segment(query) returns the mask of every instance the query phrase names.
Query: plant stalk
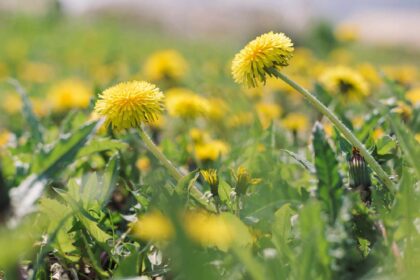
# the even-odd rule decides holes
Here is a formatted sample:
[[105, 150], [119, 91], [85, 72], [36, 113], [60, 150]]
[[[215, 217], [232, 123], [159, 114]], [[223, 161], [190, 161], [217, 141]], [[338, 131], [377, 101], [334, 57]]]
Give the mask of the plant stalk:
[[285, 82], [304, 96], [309, 103], [329, 119], [333, 124], [344, 136], [354, 147], [356, 147], [369, 165], [372, 170], [376, 173], [379, 178], [388, 189], [389, 191], [394, 192], [396, 191], [396, 187], [387, 174], [379, 164], [373, 157], [366, 148], [356, 137], [340, 120], [335, 114], [322, 103], [319, 99], [304, 88], [282, 73], [274, 69], [273, 69], [272, 73], [278, 78], [282, 79]]
[[[184, 175], [174, 166], [154, 143], [147, 133], [146, 133], [142, 127], [139, 127], [139, 133], [141, 138], [146, 146], [149, 150], [161, 163], [168, 171], [173, 178], [178, 182], [182, 179]], [[215, 212], [216, 210], [215, 206], [207, 201], [204, 197], [202, 192], [194, 185], [190, 189], [192, 197], [209, 211]]]

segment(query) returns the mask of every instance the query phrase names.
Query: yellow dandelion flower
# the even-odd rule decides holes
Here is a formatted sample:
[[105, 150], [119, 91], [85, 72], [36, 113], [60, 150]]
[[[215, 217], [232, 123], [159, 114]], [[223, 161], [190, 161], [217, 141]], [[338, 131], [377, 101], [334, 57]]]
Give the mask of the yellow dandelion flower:
[[232, 128], [233, 128], [244, 126], [251, 125], [254, 119], [254, 115], [250, 112], [240, 112], [236, 114], [229, 117], [227, 121], [228, 126]]
[[190, 137], [194, 143], [199, 144], [207, 141], [210, 139], [210, 135], [206, 132], [203, 130], [196, 128], [192, 128], [191, 130], [190, 128], [189, 135]]
[[257, 103], [256, 108], [257, 114], [262, 125], [264, 129], [268, 128], [268, 127], [271, 123], [271, 122], [280, 117], [282, 110], [280, 106], [276, 104], [264, 103]]
[[172, 224], [170, 220], [160, 212], [154, 211], [139, 217], [138, 221], [134, 223], [133, 228], [133, 233], [142, 240], [160, 241], [164, 241], [170, 239], [174, 234], [174, 229]]
[[198, 117], [207, 115], [209, 111], [210, 105], [209, 101], [205, 98], [200, 96], [189, 90], [185, 89], [172, 89], [167, 92], [166, 105], [169, 115], [182, 118], [189, 119], [193, 119]]
[[152, 54], [145, 63], [144, 68], [144, 74], [146, 78], [155, 81], [165, 79], [178, 80], [183, 78], [186, 74], [188, 70], [188, 65], [186, 61], [182, 55], [178, 52], [174, 50], [164, 50]]
[[388, 66], [384, 67], [384, 70], [385, 74], [398, 83], [402, 85], [409, 85], [416, 81], [418, 76], [418, 72], [417, 68], [413, 65], [399, 65], [397, 66]]
[[261, 182], [261, 179], [257, 178], [252, 178], [247, 168], [240, 166], [236, 171], [236, 172], [232, 171], [232, 175], [234, 179], [235, 183], [235, 191], [240, 195], [245, 195], [250, 185], [255, 185]]
[[186, 232], [189, 236], [192, 239], [203, 246], [215, 246], [222, 250], [226, 250], [230, 246], [234, 240], [235, 236], [235, 228], [228, 223], [223, 217], [216, 215], [203, 212], [188, 212], [185, 216], [185, 221], [184, 223]]
[[415, 139], [419, 144], [420, 142], [420, 133], [416, 133], [415, 135]]
[[402, 117], [403, 120], [408, 121], [412, 116], [412, 108], [404, 102], [398, 101], [396, 107], [392, 109], [392, 112], [394, 112], [398, 114]]
[[22, 108], [22, 101], [20, 97], [17, 93], [9, 93], [11, 94], [7, 94], [4, 98], [1, 106], [7, 113], [11, 114], [15, 114], [21, 112]]
[[239, 84], [243, 84], [249, 87], [255, 87], [262, 83], [265, 83], [267, 76], [272, 76], [273, 74], [269, 71], [278, 70], [283, 67], [287, 66], [294, 50], [292, 40], [282, 33], [269, 32], [258, 37], [249, 43], [234, 57], [231, 69], [234, 80]]
[[209, 105], [207, 115], [210, 119], [217, 121], [218, 120], [222, 120], [226, 115], [227, 110], [228, 112], [228, 107], [226, 103], [223, 99], [219, 98], [212, 98], [208, 100]]
[[385, 134], [382, 128], [379, 127], [377, 128], [373, 131], [372, 136], [374, 140], [378, 140], [379, 139]]
[[220, 140], [212, 140], [210, 141], [205, 143], [197, 144], [195, 147], [195, 157], [201, 161], [213, 161], [218, 160], [219, 156], [223, 156], [227, 154], [229, 151], [229, 146], [224, 142]]
[[414, 88], [408, 91], [405, 96], [407, 100], [408, 100], [415, 106], [419, 106], [420, 104], [420, 87], [416, 87], [418, 88]]
[[11, 139], [12, 138], [12, 134], [8, 131], [0, 131], [0, 149], [7, 145]]
[[282, 125], [287, 129], [294, 132], [301, 132], [306, 130], [309, 126], [309, 120], [307, 116], [303, 114], [299, 113], [289, 113], [282, 121]]
[[163, 108], [163, 101], [164, 95], [155, 85], [142, 81], [132, 81], [120, 83], [107, 89], [100, 95], [95, 107], [95, 111], [97, 114], [106, 118], [105, 126], [111, 125], [116, 130], [135, 128], [140, 127], [142, 123], [149, 123], [157, 119]]
[[89, 107], [90, 100], [92, 97], [92, 92], [90, 88], [86, 84], [79, 80], [75, 79], [70, 79], [68, 80], [61, 81], [51, 87], [48, 93], [48, 97], [51, 102], [52, 109], [59, 112], [67, 111], [67, 110], [79, 108], [81, 109]]
[[322, 85], [329, 91], [333, 94], [338, 94], [343, 97], [347, 100], [359, 100], [365, 97], [369, 94], [369, 86], [365, 79], [356, 71], [350, 68], [343, 66], [339, 66], [337, 67], [329, 68], [320, 76], [319, 80]]
[[136, 165], [137, 169], [141, 171], [142, 172], [147, 173], [149, 170], [150, 172], [151, 164], [149, 157], [143, 156], [136, 161]]
[[377, 71], [373, 65], [368, 63], [364, 63], [357, 66], [357, 69], [362, 76], [373, 86], [378, 86], [381, 84], [382, 80]]
[[206, 170], [201, 170], [200, 173], [204, 180], [206, 182], [210, 185], [211, 191], [211, 192], [214, 196], [218, 196], [218, 188], [219, 182], [218, 173], [216, 169], [210, 169]]

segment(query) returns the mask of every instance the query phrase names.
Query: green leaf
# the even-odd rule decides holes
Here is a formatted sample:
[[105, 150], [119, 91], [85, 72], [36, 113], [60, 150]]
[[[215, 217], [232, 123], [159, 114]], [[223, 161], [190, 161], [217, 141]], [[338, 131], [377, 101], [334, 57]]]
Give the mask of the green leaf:
[[107, 164], [105, 168], [105, 172], [102, 178], [101, 183], [101, 191], [99, 197], [99, 201], [102, 205], [103, 207], [105, 203], [106, 203], [115, 187], [116, 186], [119, 174], [120, 166], [120, 158], [118, 154], [114, 154], [110, 159]]
[[219, 196], [222, 202], [226, 203], [229, 205], [231, 205], [231, 199], [230, 197], [232, 192], [232, 188], [225, 180], [221, 179], [220, 178], [219, 185]]
[[107, 138], [96, 138], [91, 140], [85, 145], [85, 146], [81, 148], [77, 154], [77, 158], [79, 158], [90, 155], [96, 153], [105, 151], [110, 150], [123, 150], [127, 149], [128, 145], [125, 143], [121, 141]]
[[313, 132], [313, 145], [315, 157], [315, 165], [318, 182], [317, 194], [330, 214], [330, 222], [334, 222], [338, 214], [341, 204], [342, 199], [341, 197], [343, 192], [342, 179], [339, 173], [339, 166], [334, 152], [330, 146], [325, 136], [324, 130], [320, 124], [316, 122]]
[[377, 152], [379, 155], [383, 155], [387, 154], [393, 150], [396, 146], [396, 142], [390, 136], [386, 135], [378, 140], [376, 144], [377, 148]]
[[286, 153], [287, 154], [299, 163], [312, 174], [315, 174], [316, 172], [314, 165], [304, 158], [302, 156], [290, 151], [282, 149], [281, 151]]
[[38, 144], [43, 142], [43, 132], [44, 130], [42, 126], [32, 109], [32, 106], [30, 101], [25, 90], [24, 89], [17, 80], [11, 79], [10, 78], [9, 82], [12, 86], [13, 85], [20, 96], [22, 100], [23, 107], [22, 108], [22, 112], [25, 119], [29, 126], [31, 135], [34, 138], [32, 139], [35, 144], [35, 146]]
[[293, 256], [293, 253], [288, 244], [291, 237], [292, 226], [291, 223], [291, 219], [293, 212], [291, 208], [290, 209], [290, 204], [285, 204], [279, 209], [275, 213], [275, 218], [274, 222], [272, 226], [272, 234], [273, 232], [272, 239], [273, 243], [276, 247], [277, 250], [280, 254], [290, 260]]
[[399, 146], [400, 146], [409, 164], [413, 167], [415, 172], [418, 179], [420, 179], [420, 149], [418, 144], [414, 137], [413, 133], [411, 133], [405, 125], [399, 120], [395, 120], [395, 117], [390, 117], [389, 120], [391, 123], [392, 127], [396, 134]]
[[176, 193], [181, 194], [183, 194], [187, 192], [195, 183], [199, 175], [198, 170], [195, 170], [183, 176], [178, 182], [176, 187], [175, 188]]
[[32, 173], [39, 174], [45, 176], [49, 176], [63, 170], [68, 164], [72, 163], [80, 149], [82, 149], [85, 144], [97, 129], [98, 123], [96, 122], [90, 122], [74, 132], [65, 135], [61, 135], [59, 140], [50, 147], [43, 147], [40, 154], [36, 155], [31, 169]]

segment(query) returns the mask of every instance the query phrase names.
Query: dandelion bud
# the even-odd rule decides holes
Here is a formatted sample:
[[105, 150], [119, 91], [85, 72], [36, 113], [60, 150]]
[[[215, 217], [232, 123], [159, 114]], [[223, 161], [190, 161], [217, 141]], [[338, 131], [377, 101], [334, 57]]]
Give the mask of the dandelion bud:
[[218, 189], [219, 181], [217, 171], [216, 169], [211, 169], [207, 170], [203, 170], [200, 172], [203, 178], [210, 186], [211, 192], [213, 196], [218, 196]]

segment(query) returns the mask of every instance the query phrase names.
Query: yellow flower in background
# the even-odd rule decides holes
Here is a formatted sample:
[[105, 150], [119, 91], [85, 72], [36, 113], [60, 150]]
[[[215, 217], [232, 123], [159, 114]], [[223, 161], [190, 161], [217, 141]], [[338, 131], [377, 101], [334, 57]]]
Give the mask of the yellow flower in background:
[[280, 106], [276, 104], [266, 103], [259, 103], [257, 104], [256, 105], [256, 111], [262, 126], [264, 129], [268, 128], [272, 121], [279, 118], [282, 112], [282, 110]]
[[250, 112], [240, 112], [233, 115], [228, 118], [227, 123], [229, 127], [234, 128], [244, 126], [251, 125], [254, 119], [254, 115]]
[[19, 77], [23, 80], [28, 82], [39, 83], [44, 83], [50, 80], [54, 77], [54, 72], [55, 74], [54, 68], [50, 65], [45, 63], [37, 62], [28, 62], [23, 65], [21, 70], [19, 72]]
[[166, 95], [166, 105], [169, 115], [176, 117], [179, 117], [187, 119], [193, 119], [202, 116], [206, 116], [209, 111], [210, 107], [209, 101], [205, 98], [200, 96], [189, 90], [177, 88], [169, 90]]
[[272, 69], [278, 70], [288, 65], [294, 50], [292, 40], [282, 33], [269, 32], [258, 37], [249, 43], [234, 57], [231, 69], [233, 77], [236, 83], [243, 84], [249, 87], [256, 87], [262, 83], [265, 83], [267, 75], [272, 76], [269, 71]]
[[222, 250], [226, 250], [230, 246], [234, 240], [235, 236], [235, 228], [226, 220], [221, 216], [204, 212], [188, 212], [185, 216], [184, 223], [186, 232], [191, 239], [204, 246], [215, 246]]
[[197, 144], [195, 147], [195, 157], [201, 161], [213, 161], [218, 160], [219, 156], [223, 156], [227, 154], [229, 151], [229, 146], [224, 142], [220, 140], [211, 140], [211, 141], [204, 143]]
[[141, 156], [136, 162], [136, 168], [142, 172], [147, 173], [151, 168], [151, 163], [149, 158], [145, 156]]
[[419, 106], [420, 104], [420, 87], [419, 87], [409, 90], [405, 95], [406, 99], [410, 101], [414, 106]]
[[378, 86], [381, 84], [382, 80], [378, 73], [378, 72], [372, 64], [366, 63], [364, 63], [357, 66], [357, 69], [362, 76], [373, 86]]
[[327, 90], [333, 94], [338, 94], [344, 98], [344, 99], [353, 101], [362, 99], [368, 95], [369, 95], [369, 86], [367, 82], [361, 75], [361, 74], [354, 70], [345, 66], [338, 66], [327, 69], [320, 77], [319, 81]]
[[406, 86], [411, 84], [417, 81], [418, 73], [418, 72], [417, 68], [413, 65], [399, 65], [397, 66], [387, 66], [383, 68], [385, 73], [388, 77], [401, 84]]
[[392, 112], [394, 112], [400, 115], [403, 120], [408, 121], [412, 116], [412, 108], [404, 102], [398, 101], [396, 107], [392, 109]]
[[157, 119], [163, 108], [163, 103], [164, 95], [155, 85], [142, 81], [132, 81], [128, 82], [123, 82], [109, 88], [99, 95], [99, 99], [95, 106], [95, 111], [97, 114], [106, 118], [105, 125], [107, 126], [111, 125], [116, 130], [135, 128], [139, 127], [144, 123], [149, 123], [154, 121]]
[[228, 106], [224, 100], [220, 98], [212, 98], [208, 99], [209, 106], [207, 114], [207, 117], [211, 119], [216, 121], [224, 119], [228, 110]]
[[351, 120], [353, 127], [357, 128], [361, 128], [364, 122], [365, 122], [364, 117], [360, 116], [357, 116], [355, 117]]
[[53, 85], [50, 89], [48, 93], [48, 98], [51, 103], [52, 109], [56, 111], [61, 112], [66, 111], [72, 109], [83, 109], [88, 107], [92, 96], [92, 92], [91, 88], [81, 81], [77, 79], [70, 79], [61, 81]]
[[332, 124], [330, 123], [325, 123], [323, 124], [324, 130], [325, 132], [328, 137], [332, 137], [334, 129], [333, 128]]
[[205, 131], [197, 128], [193, 128], [189, 130], [189, 135], [194, 143], [201, 143], [206, 142], [210, 139], [210, 135]]
[[18, 94], [13, 92], [9, 93], [6, 93], [6, 96], [3, 98], [1, 107], [7, 112], [7, 113], [12, 114], [20, 113], [22, 110], [22, 105], [23, 107], [22, 100]]
[[347, 42], [351, 42], [356, 41], [359, 37], [359, 31], [357, 27], [357, 26], [350, 24], [341, 24], [336, 28], [335, 33], [336, 38], [340, 41]]
[[174, 234], [174, 229], [172, 224], [170, 220], [160, 212], [154, 211], [143, 215], [139, 217], [137, 222], [134, 223], [133, 228], [133, 233], [142, 240], [161, 241], [165, 241], [171, 238]]
[[188, 65], [186, 61], [182, 55], [178, 52], [174, 50], [162, 50], [154, 53], [146, 60], [143, 71], [146, 78], [155, 81], [166, 79], [177, 80], [184, 78], [188, 70]]
[[5, 130], [3, 131], [0, 130], [0, 149], [7, 145], [11, 139], [12, 138], [12, 134], [8, 131]]
[[372, 134], [373, 139], [376, 140], [380, 139], [385, 134], [382, 128], [379, 127], [375, 129]]
[[416, 133], [415, 135], [415, 139], [419, 144], [420, 142], [420, 133]]
[[307, 130], [309, 126], [309, 120], [307, 116], [303, 114], [299, 113], [289, 113], [282, 121], [282, 125], [289, 130], [295, 132], [301, 132]]

